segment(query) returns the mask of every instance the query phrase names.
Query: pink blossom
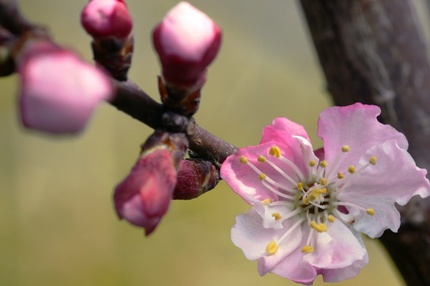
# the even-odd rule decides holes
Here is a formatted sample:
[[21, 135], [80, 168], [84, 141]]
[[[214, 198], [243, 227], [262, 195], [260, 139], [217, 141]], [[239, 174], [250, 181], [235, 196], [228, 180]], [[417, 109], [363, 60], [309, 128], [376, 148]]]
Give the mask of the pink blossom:
[[367, 264], [368, 256], [359, 233], [363, 233], [373, 238], [378, 237], [387, 229], [396, 232], [400, 225], [400, 216], [394, 204], [405, 205], [414, 194], [426, 198], [430, 193], [430, 185], [426, 177], [426, 171], [417, 167], [407, 151], [408, 143], [405, 137], [390, 126], [379, 123], [376, 118], [381, 113], [378, 107], [358, 103], [347, 107], [331, 107], [322, 112], [318, 124], [318, 134], [324, 141], [323, 152], [314, 153], [309, 138], [303, 127], [284, 118], [276, 118], [271, 125], [264, 128], [261, 143], [257, 146], [243, 148], [226, 160], [221, 169], [221, 176], [237, 194], [254, 207], [251, 210], [238, 216], [232, 231], [232, 241], [242, 249], [247, 259], [258, 260], [258, 270], [261, 275], [271, 272], [300, 283], [311, 284], [319, 273], [327, 281], [338, 281], [355, 276]]
[[132, 20], [128, 10], [126, 4], [123, 0], [90, 0], [81, 13], [81, 22], [86, 31], [92, 36], [96, 38], [111, 37], [115, 37], [121, 39], [126, 38], [131, 33], [132, 27]]
[[202, 86], [206, 78], [206, 69], [215, 57], [218, 51], [221, 41], [221, 32], [219, 28], [209, 17], [186, 2], [181, 2], [170, 10], [162, 22], [153, 30], [153, 44], [159, 56], [162, 67], [162, 73], [165, 80], [170, 84], [183, 87], [198, 86]]
[[26, 127], [52, 133], [75, 133], [81, 131], [85, 126], [96, 106], [103, 100], [109, 100], [112, 96], [112, 86], [107, 76], [96, 68], [84, 62], [73, 53], [47, 42], [34, 42], [23, 52], [18, 65], [21, 83], [19, 99], [20, 103], [22, 122]]

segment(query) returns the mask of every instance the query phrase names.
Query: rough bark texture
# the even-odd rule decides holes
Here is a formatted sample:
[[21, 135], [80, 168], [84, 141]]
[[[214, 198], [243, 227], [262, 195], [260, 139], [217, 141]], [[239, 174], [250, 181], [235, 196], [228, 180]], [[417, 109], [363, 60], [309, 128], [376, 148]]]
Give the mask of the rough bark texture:
[[[345, 105], [357, 102], [376, 104], [382, 108], [381, 121], [392, 125], [407, 136], [410, 144], [409, 151], [420, 167], [430, 169], [430, 153], [428, 149], [430, 143], [430, 69], [423, 37], [410, 1], [404, 0], [353, 0], [349, 1], [339, 0], [300, 0], [327, 83], [327, 88], [336, 105]], [[430, 200], [417, 200], [400, 209], [402, 216], [402, 225], [398, 233], [394, 234], [388, 231], [381, 237], [381, 241], [393, 259], [408, 285], [430, 285]]]

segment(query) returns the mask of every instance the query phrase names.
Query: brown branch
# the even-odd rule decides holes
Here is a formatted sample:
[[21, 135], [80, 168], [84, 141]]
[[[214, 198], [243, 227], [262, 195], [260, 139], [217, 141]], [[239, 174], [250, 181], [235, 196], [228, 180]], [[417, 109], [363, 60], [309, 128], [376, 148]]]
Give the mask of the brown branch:
[[[382, 110], [381, 121], [391, 124], [406, 135], [410, 143], [409, 151], [413, 156], [419, 166], [430, 169], [430, 153], [427, 148], [430, 144], [430, 103], [428, 95], [430, 88], [430, 67], [426, 55], [426, 48], [410, 2], [405, 0], [356, 0], [352, 1], [334, 0], [300, 0], [328, 86], [328, 89], [336, 105], [346, 105], [357, 101], [379, 105]], [[393, 259], [408, 285], [430, 285], [430, 200], [426, 199], [411, 203], [400, 210], [402, 214], [402, 225], [397, 235], [387, 231], [380, 239]]]
[[[155, 101], [137, 86], [129, 81], [125, 82], [121, 82], [117, 81], [117, 94], [114, 100], [109, 103], [138, 120], [155, 129], [163, 128], [163, 115], [166, 111], [163, 106]], [[187, 135], [190, 146], [189, 146], [192, 156], [210, 161], [218, 168], [227, 157], [237, 151], [237, 147], [228, 143], [212, 134], [201, 127], [193, 120], [191, 120], [187, 131]]]

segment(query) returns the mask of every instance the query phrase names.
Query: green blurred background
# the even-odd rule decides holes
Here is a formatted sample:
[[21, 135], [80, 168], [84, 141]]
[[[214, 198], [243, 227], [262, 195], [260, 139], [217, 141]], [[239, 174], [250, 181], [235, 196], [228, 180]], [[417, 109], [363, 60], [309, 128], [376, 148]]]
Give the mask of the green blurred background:
[[[169, 211], [156, 231], [148, 238], [143, 237], [143, 231], [117, 219], [112, 206], [111, 197], [114, 186], [127, 175], [138, 155], [140, 145], [152, 130], [105, 103], [99, 108], [85, 132], [77, 137], [55, 137], [43, 135], [23, 129], [19, 122], [16, 99], [18, 77], [12, 76], [0, 81], [0, 286], [31, 285], [35, 286], [68, 285], [162, 285], [189, 286], [248, 285], [296, 285], [286, 280], [270, 274], [262, 278], [258, 275], [255, 262], [248, 261], [230, 241], [230, 229], [239, 213], [247, 211], [249, 207], [222, 182], [215, 190], [194, 201], [174, 201]], [[236, 0], [200, 1], [189, 1], [213, 18], [223, 29], [223, 44], [219, 56], [210, 68], [208, 82], [204, 89], [200, 110], [196, 116], [198, 122], [210, 131], [239, 147], [259, 143], [262, 128], [276, 117], [285, 116], [306, 126], [316, 148], [322, 145], [316, 137], [316, 122], [320, 111], [330, 105], [323, 78], [298, 5], [294, 0]], [[128, 0], [128, 5], [134, 18], [135, 52], [130, 78], [150, 94], [157, 98], [156, 79], [159, 69], [150, 41], [150, 31], [177, 1], [143, 0]], [[79, 26], [79, 14], [86, 0], [20, 0], [24, 13], [33, 21], [47, 25], [58, 42], [75, 50], [87, 60], [91, 60], [90, 39]], [[357, 278], [338, 283], [342, 285], [403, 285], [378, 242], [365, 239], [370, 253], [370, 262]], [[315, 285], [324, 284], [319, 277]]]

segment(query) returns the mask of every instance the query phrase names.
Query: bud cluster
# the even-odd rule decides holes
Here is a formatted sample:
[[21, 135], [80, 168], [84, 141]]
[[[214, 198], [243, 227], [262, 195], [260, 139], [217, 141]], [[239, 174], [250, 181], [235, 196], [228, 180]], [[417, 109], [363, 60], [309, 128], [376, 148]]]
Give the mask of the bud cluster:
[[133, 224], [144, 228], [146, 235], [152, 233], [166, 212], [172, 199], [190, 199], [195, 198], [216, 186], [219, 180], [219, 173], [215, 166], [208, 161], [193, 159], [183, 160], [188, 144], [186, 133], [200, 102], [200, 91], [206, 80], [207, 67], [215, 57], [221, 43], [221, 32], [217, 25], [207, 16], [186, 2], [181, 2], [173, 8], [153, 31], [153, 44], [158, 54], [162, 68], [162, 75], [158, 79], [159, 92], [165, 111], [162, 117], [163, 127], [150, 136], [144, 145], [140, 156], [129, 175], [116, 187], [114, 195], [114, 204], [119, 217], [125, 219]]

